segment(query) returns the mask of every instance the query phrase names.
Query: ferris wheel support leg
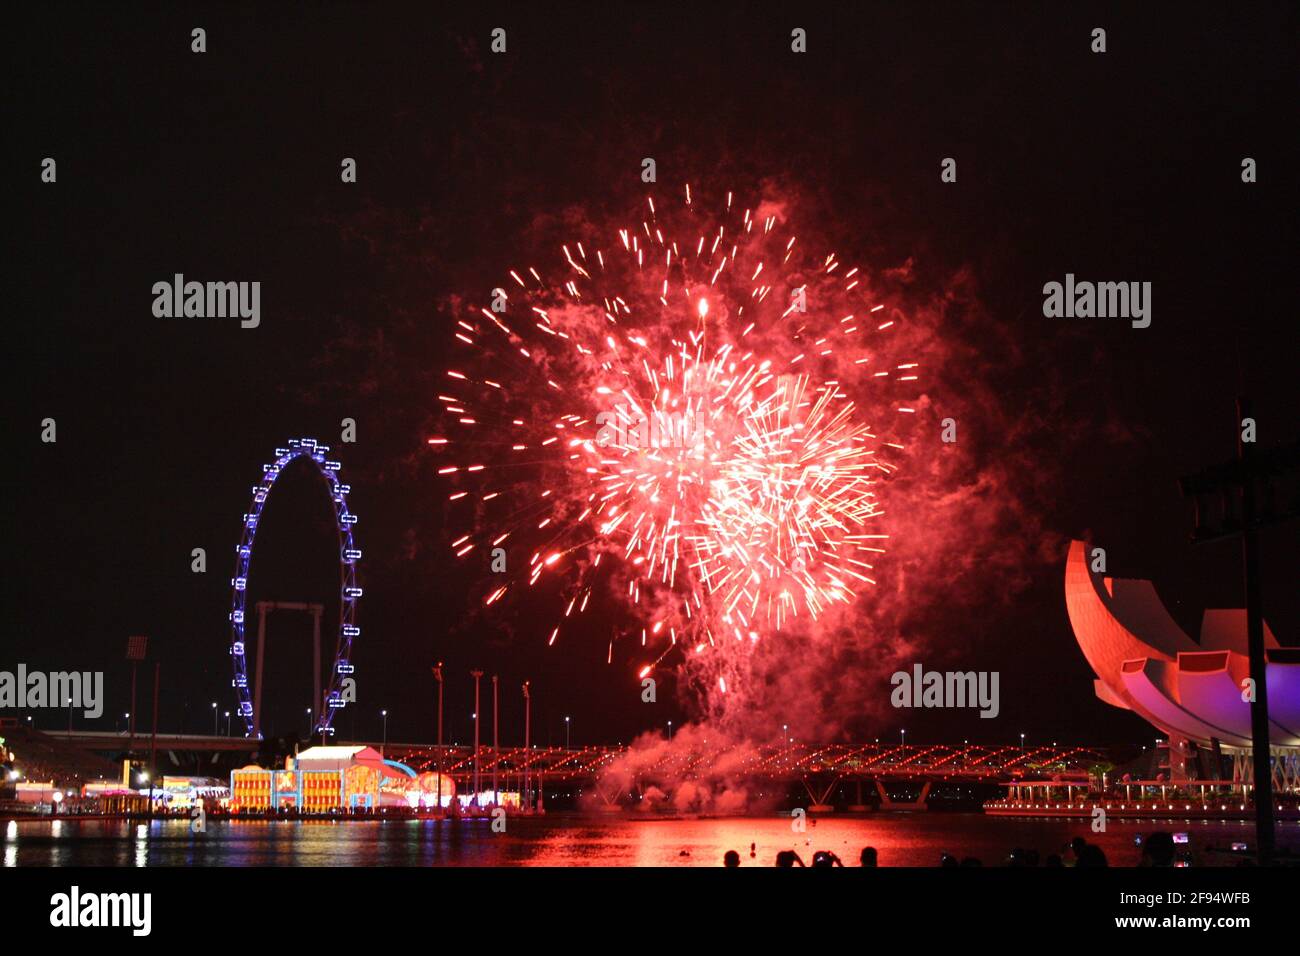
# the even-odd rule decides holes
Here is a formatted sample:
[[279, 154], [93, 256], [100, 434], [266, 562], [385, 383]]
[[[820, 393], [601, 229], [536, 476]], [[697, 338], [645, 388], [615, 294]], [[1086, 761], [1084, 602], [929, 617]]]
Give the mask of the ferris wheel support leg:
[[310, 608], [313, 620], [313, 671], [314, 705], [317, 709], [316, 716], [318, 726], [324, 718], [324, 703], [321, 691], [321, 642], [320, 629], [323, 606], [314, 603]]
[[266, 615], [268, 608], [265, 602], [258, 602], [257, 606], [258, 618], [258, 642], [255, 668], [254, 689], [254, 711], [253, 740], [261, 740], [260, 729], [260, 719], [262, 712], [263, 669], [266, 638]]

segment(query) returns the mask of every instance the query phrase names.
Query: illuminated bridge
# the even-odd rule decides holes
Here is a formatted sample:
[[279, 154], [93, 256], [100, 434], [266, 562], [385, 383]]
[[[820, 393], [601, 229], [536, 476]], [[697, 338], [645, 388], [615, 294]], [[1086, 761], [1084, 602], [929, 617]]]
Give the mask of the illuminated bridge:
[[[566, 782], [589, 787], [612, 809], [629, 793], [644, 794], [647, 788], [664, 782], [695, 779], [738, 780], [776, 785], [802, 784], [810, 799], [810, 809], [828, 809], [832, 794], [845, 784], [856, 784], [857, 804], [863, 804], [862, 783], [874, 784], [883, 808], [923, 809], [932, 786], [942, 782], [997, 783], [1019, 778], [1040, 779], [1058, 776], [1081, 780], [1092, 767], [1107, 760], [1099, 749], [1069, 746], [1032, 747], [972, 745], [842, 745], [814, 746], [796, 743], [690, 751], [677, 750], [662, 742], [634, 749], [621, 747], [478, 749], [480, 786], [486, 788], [494, 770], [507, 791], [526, 778], [532, 786]], [[472, 786], [475, 759], [474, 748], [389, 745], [386, 754], [420, 772], [440, 772], [455, 777], [463, 788]], [[905, 801], [898, 799], [896, 783], [909, 792]]]
[[[635, 751], [625, 747], [589, 747], [569, 749], [551, 747], [479, 749], [479, 774], [524, 774], [546, 781], [595, 781], [620, 760], [630, 774], [652, 780], [658, 777], [727, 776], [775, 780], [796, 780], [810, 775], [869, 780], [940, 780], [996, 782], [1023, 776], [1066, 773], [1081, 774], [1107, 758], [1100, 749], [1071, 746], [1032, 747], [973, 745], [843, 745], [813, 746], [795, 743], [683, 753], [663, 745]], [[463, 778], [474, 772], [474, 747], [388, 744], [385, 755], [420, 771], [437, 771]]]
[[[661, 781], [700, 778], [747, 780], [777, 784], [801, 782], [815, 798], [846, 782], [934, 784], [944, 782], [999, 783], [1021, 778], [1082, 777], [1095, 765], [1109, 761], [1103, 749], [1077, 746], [955, 745], [842, 744], [817, 746], [798, 743], [686, 751], [662, 741], [647, 747], [595, 746], [568, 749], [559, 747], [479, 747], [478, 762], [481, 784], [487, 787], [495, 770], [504, 789], [516, 789], [525, 773], [533, 786], [563, 784], [598, 787], [602, 783], [633, 790]], [[214, 765], [220, 752], [235, 766], [256, 760], [258, 745], [246, 738], [159, 734], [156, 744], [162, 763], [200, 768]], [[390, 743], [382, 746], [386, 757], [420, 772], [439, 772], [452, 777], [463, 791], [472, 785], [476, 752], [473, 746]], [[125, 734], [53, 731], [50, 735], [87, 750], [115, 757], [127, 748]], [[135, 736], [136, 751], [149, 749], [150, 738]], [[356, 741], [379, 749], [380, 742]]]
[[[809, 774], [830, 774], [852, 779], [943, 780], [996, 782], [1028, 775], [1080, 773], [1109, 758], [1103, 749], [1077, 746], [955, 745], [838, 744], [818, 747], [799, 743], [686, 752], [663, 745], [632, 751], [629, 747], [597, 746], [567, 749], [559, 747], [479, 747], [480, 774], [525, 772], [546, 782], [595, 780], [620, 757], [639, 775], [677, 777], [719, 775], [717, 767], [726, 766], [731, 776], [773, 780], [796, 779]], [[406, 764], [418, 772], [437, 771], [463, 778], [473, 773], [474, 747], [469, 745], [435, 745], [368, 741], [355, 741], [385, 751], [386, 757]], [[228, 751], [251, 758], [259, 746], [245, 737], [159, 734], [155, 743], [159, 751], [212, 752]], [[127, 737], [124, 733], [48, 731], [47, 735], [95, 752], [118, 753], [126, 749]], [[137, 751], [150, 749], [150, 736], [138, 733], [133, 740]]]

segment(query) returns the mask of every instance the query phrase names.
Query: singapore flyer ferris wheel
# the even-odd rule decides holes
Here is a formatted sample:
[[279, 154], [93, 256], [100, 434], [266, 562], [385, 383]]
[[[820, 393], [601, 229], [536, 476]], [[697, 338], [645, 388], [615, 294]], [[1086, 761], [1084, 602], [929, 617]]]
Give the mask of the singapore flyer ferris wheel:
[[361, 631], [355, 623], [357, 602], [364, 592], [356, 583], [356, 566], [363, 553], [354, 544], [353, 529], [358, 517], [349, 510], [347, 496], [352, 488], [339, 480], [340, 463], [326, 458], [329, 447], [309, 438], [289, 440], [287, 448], [277, 448], [275, 460], [262, 466], [263, 478], [254, 488], [250, 508], [244, 516], [241, 540], [237, 546], [230, 615], [230, 650], [234, 672], [233, 685], [238, 697], [238, 712], [246, 725], [246, 737], [260, 737], [254, 699], [255, 688], [250, 686], [245, 648], [247, 587], [255, 537], [263, 509], [273, 486], [288, 465], [300, 459], [310, 462], [327, 483], [338, 532], [340, 567], [339, 626], [336, 649], [327, 688], [315, 705], [316, 720], [313, 734], [332, 735], [334, 713], [346, 706], [349, 696], [345, 692], [355, 670], [350, 660], [352, 644]]

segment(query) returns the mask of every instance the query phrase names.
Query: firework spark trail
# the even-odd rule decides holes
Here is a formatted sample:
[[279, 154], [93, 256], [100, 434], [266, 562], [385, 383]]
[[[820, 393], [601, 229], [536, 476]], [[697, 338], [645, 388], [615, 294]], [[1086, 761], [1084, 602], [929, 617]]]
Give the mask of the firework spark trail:
[[[729, 192], [721, 215], [707, 214], [687, 187], [684, 205], [659, 212], [651, 196], [639, 228], [619, 228], [608, 248], [583, 240], [561, 244], [560, 279], [544, 278], [535, 266], [508, 272], [515, 291], [494, 290], [494, 306], [457, 319], [453, 333], [466, 359], [448, 373], [447, 393], [441, 394], [447, 431], [429, 441], [449, 456], [439, 473], [457, 485], [448, 498], [478, 500], [476, 528], [450, 543], [457, 558], [487, 561], [485, 551], [523, 541], [531, 551], [525, 584], [558, 574], [566, 591], [560, 623], [545, 630], [547, 643], [556, 644], [566, 618], [584, 612], [601, 575], [642, 617], [638, 662], [642, 677], [676, 648], [700, 654], [725, 644], [741, 646], [800, 623], [810, 626], [835, 605], [851, 605], [884, 548], [878, 484], [894, 470], [886, 454], [904, 447], [877, 434], [912, 409], [898, 397], [915, 390], [918, 362], [888, 362], [888, 331], [901, 317], [870, 300], [868, 276], [829, 253], [805, 266], [796, 236], [779, 233], [779, 215], [738, 209]], [[497, 603], [519, 582], [511, 581], [486, 594], [485, 604]]]

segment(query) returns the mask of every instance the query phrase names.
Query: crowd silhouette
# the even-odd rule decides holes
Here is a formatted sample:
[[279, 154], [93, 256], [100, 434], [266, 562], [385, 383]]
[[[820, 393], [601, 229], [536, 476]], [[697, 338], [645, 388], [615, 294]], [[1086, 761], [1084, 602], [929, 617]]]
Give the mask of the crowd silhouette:
[[[1009, 867], [1085, 868], [1110, 866], [1104, 850], [1077, 835], [1061, 852], [1041, 857], [1037, 849], [1015, 847], [1003, 863]], [[1141, 841], [1142, 852], [1139, 867], [1173, 867], [1177, 858], [1174, 837], [1169, 832], [1155, 831]], [[775, 866], [779, 868], [822, 868], [843, 867], [845, 863], [834, 853], [827, 850], [818, 850], [807, 863], [793, 850], [781, 850], [776, 855]], [[941, 868], [981, 867], [985, 864], [977, 857], [969, 856], [959, 859], [950, 853], [942, 853], [938, 863]], [[860, 851], [859, 862], [860, 867], [878, 867], [877, 849], [868, 845]], [[737, 869], [741, 864], [740, 853], [729, 849], [724, 856], [724, 867]], [[751, 844], [749, 857], [756, 858], [756, 845]]]

